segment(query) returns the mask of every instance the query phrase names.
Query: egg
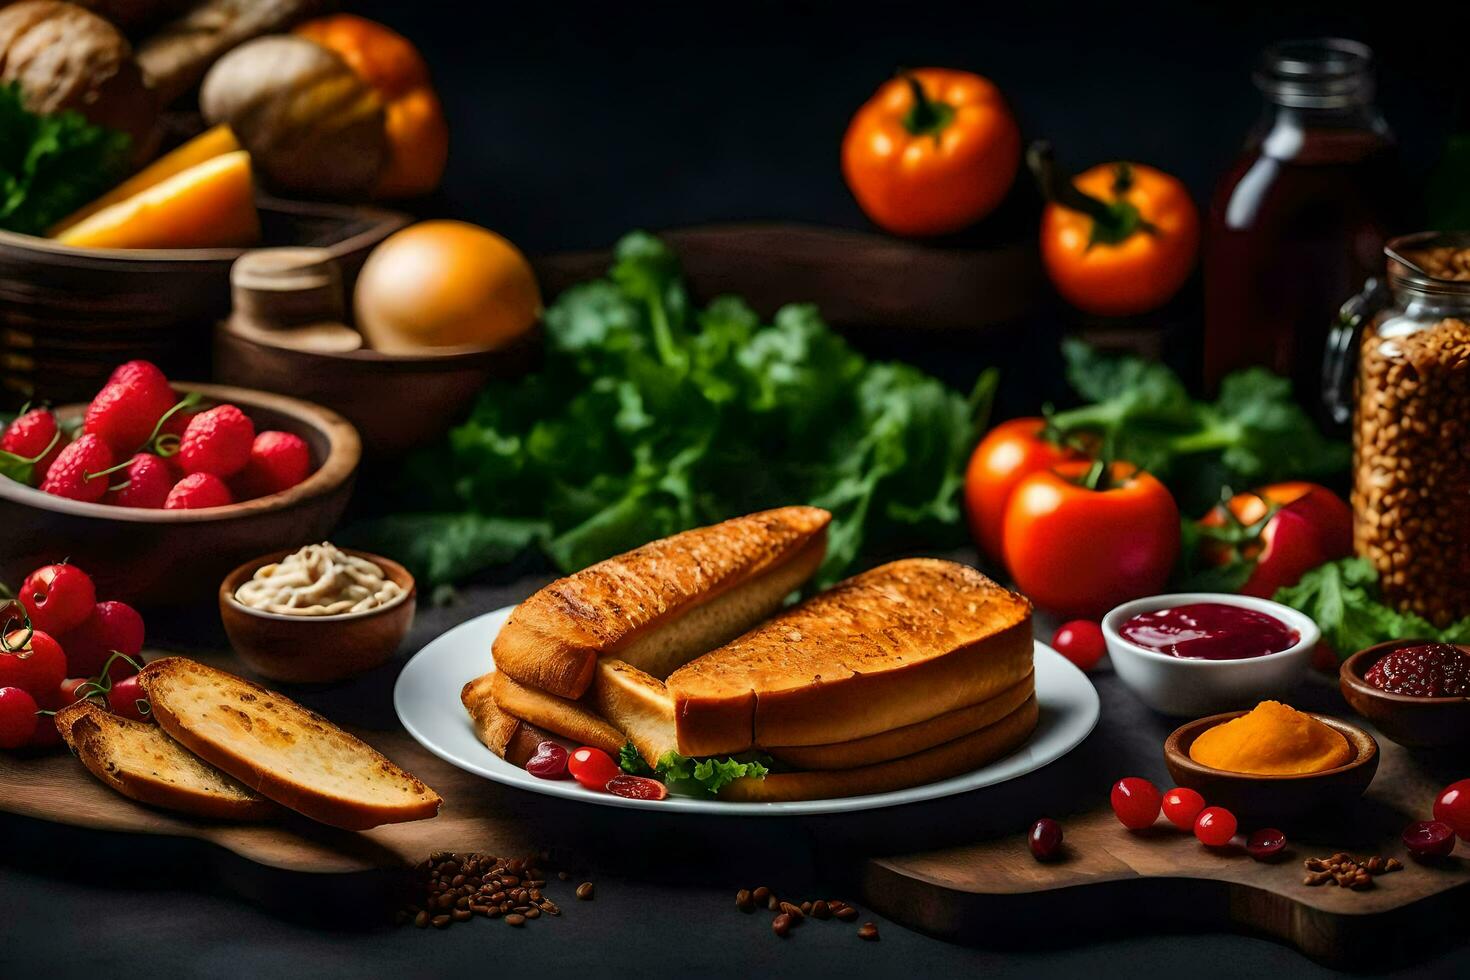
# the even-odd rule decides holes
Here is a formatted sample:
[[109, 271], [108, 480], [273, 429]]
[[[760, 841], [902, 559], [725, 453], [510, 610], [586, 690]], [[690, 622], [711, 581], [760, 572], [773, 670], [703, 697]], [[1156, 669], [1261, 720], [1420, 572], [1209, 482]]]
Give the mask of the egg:
[[528, 260], [511, 242], [490, 230], [460, 221], [434, 220], [417, 223], [390, 236], [371, 253], [356, 282], [354, 301], [356, 324], [372, 349], [391, 354], [414, 354], [438, 348], [503, 348], [528, 333], [543, 311], [540, 291]]

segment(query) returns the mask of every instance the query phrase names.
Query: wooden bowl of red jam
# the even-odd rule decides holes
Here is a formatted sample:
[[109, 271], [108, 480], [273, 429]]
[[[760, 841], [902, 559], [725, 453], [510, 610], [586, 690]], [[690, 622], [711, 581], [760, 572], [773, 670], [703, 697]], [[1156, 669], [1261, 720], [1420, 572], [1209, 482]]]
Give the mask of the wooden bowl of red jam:
[[1103, 618], [1102, 627], [1114, 669], [1134, 694], [1155, 710], [1167, 715], [1192, 716], [1254, 706], [1258, 701], [1283, 697], [1304, 677], [1321, 633], [1313, 621], [1302, 613], [1269, 600], [1231, 594], [1179, 593], [1136, 600], [1116, 607]]
[[1393, 741], [1411, 748], [1431, 748], [1470, 745], [1470, 647], [1419, 640], [1398, 640], [1370, 647], [1351, 656], [1340, 667], [1339, 680], [1342, 693], [1353, 709]]

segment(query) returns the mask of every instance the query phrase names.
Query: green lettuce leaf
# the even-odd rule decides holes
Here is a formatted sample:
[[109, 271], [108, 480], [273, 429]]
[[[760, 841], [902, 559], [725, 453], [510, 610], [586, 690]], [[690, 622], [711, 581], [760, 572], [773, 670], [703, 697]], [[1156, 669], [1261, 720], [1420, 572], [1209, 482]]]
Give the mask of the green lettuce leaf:
[[50, 227], [115, 185], [126, 174], [131, 140], [126, 134], [94, 125], [74, 110], [41, 116], [26, 109], [19, 83], [0, 85], [0, 228], [25, 234], [44, 235]]
[[671, 788], [716, 795], [728, 784], [739, 778], [764, 778], [769, 772], [770, 759], [754, 754], [741, 758], [692, 758], [673, 751], [666, 752], [659, 760], [656, 767], [650, 767], [630, 740], [620, 749], [618, 762], [623, 771], [631, 774], [658, 778]]

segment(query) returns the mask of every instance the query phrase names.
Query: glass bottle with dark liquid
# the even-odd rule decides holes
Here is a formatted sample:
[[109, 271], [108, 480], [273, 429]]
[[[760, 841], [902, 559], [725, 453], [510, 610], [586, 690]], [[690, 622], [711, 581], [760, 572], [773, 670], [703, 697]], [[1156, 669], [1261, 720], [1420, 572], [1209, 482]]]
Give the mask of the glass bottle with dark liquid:
[[1398, 160], [1392, 134], [1375, 104], [1371, 50], [1358, 42], [1325, 39], [1282, 43], [1267, 49], [1253, 80], [1267, 98], [1266, 114], [1249, 138], [1244, 153], [1220, 183], [1211, 206], [1205, 273], [1205, 379], [1212, 390], [1229, 371], [1260, 364], [1292, 379], [1297, 399], [1319, 414], [1323, 353], [1328, 330], [1343, 298], [1354, 294], [1381, 263], [1382, 245], [1398, 221]]

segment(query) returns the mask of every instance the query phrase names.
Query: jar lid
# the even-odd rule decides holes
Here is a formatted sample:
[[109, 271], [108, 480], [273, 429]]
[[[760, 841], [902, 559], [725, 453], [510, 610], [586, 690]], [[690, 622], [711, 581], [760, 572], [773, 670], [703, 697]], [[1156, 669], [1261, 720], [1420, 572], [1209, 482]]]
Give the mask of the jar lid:
[[1326, 109], [1343, 108], [1368, 102], [1374, 95], [1373, 50], [1361, 42], [1339, 38], [1314, 38], [1278, 42], [1265, 49], [1253, 75], [1255, 85], [1272, 100], [1283, 106]]

